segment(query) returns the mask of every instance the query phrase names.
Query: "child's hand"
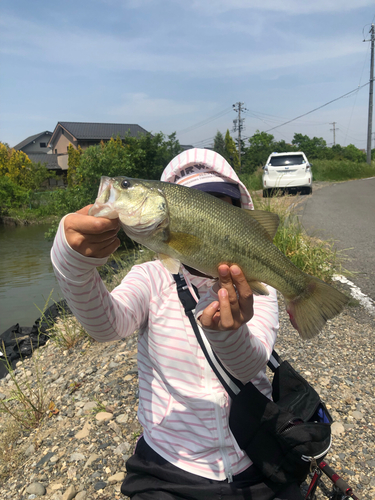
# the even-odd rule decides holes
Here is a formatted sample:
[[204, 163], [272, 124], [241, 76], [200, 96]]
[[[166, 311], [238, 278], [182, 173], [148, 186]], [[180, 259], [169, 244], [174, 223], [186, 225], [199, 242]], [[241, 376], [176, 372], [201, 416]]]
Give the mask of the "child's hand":
[[102, 258], [107, 257], [115, 251], [119, 247], [120, 243], [117, 234], [120, 228], [119, 219], [108, 219], [100, 217], [96, 217], [88, 215], [89, 208], [93, 205], [89, 205], [74, 213], [65, 217], [64, 222], [64, 227], [66, 239], [71, 248], [85, 256], [97, 258]]

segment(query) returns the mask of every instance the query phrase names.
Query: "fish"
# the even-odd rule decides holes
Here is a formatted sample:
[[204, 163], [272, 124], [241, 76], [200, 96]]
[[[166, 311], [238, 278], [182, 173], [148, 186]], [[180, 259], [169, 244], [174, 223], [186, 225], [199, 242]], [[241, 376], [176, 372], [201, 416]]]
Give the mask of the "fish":
[[260, 295], [268, 295], [267, 285], [273, 287], [283, 295], [291, 323], [303, 339], [313, 338], [321, 331], [327, 320], [332, 319], [343, 310], [349, 299], [346, 295], [323, 281], [300, 270], [272, 243], [279, 224], [278, 214], [259, 210], [246, 210], [232, 205], [200, 190], [162, 181], [102, 176], [97, 197], [88, 214], [111, 219], [119, 217], [121, 227], [131, 239], [155, 252], [167, 269], [175, 275], [182, 264], [214, 278], [218, 277], [219, 264], [237, 265], [241, 268], [253, 292]]

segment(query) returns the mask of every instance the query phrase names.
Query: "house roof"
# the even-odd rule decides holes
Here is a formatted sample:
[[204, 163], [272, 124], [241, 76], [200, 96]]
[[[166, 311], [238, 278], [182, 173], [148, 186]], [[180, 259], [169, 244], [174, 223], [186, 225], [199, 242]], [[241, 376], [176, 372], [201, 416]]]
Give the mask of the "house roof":
[[[60, 126], [69, 132], [77, 140], [108, 140], [119, 135], [123, 137], [129, 133], [131, 137], [135, 137], [139, 134], [147, 134], [148, 132], [143, 128], [136, 124], [123, 124], [101, 123], [73, 122], [58, 122], [53, 135], [54, 136], [59, 127]], [[53, 142], [53, 138], [49, 142]]]
[[28, 155], [27, 155], [32, 162], [36, 163], [40, 162], [41, 164], [45, 164], [46, 168], [50, 170], [52, 170], [61, 169], [61, 168], [58, 163], [57, 157], [58, 155], [57, 154], [35, 153], [28, 153]]
[[14, 147], [13, 149], [17, 150], [21, 150], [21, 149], [34, 141], [45, 134], [52, 135], [52, 132], [48, 131], [43, 131], [43, 132], [36, 134], [27, 138], [15, 146]]

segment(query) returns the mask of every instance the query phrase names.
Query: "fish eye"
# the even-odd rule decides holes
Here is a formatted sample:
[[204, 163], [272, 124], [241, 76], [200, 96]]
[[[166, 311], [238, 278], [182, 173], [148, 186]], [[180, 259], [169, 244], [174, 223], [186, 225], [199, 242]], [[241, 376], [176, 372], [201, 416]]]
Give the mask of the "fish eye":
[[121, 188], [126, 189], [130, 187], [130, 182], [127, 180], [123, 180], [121, 183]]

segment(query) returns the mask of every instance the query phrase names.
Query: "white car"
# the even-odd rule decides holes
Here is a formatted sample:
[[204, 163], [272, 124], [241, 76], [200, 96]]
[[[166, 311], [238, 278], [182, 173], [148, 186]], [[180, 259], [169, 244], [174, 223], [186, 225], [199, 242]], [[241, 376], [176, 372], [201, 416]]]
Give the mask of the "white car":
[[273, 153], [269, 156], [266, 164], [263, 168], [262, 180], [263, 188], [263, 197], [269, 196], [279, 188], [284, 190], [299, 191], [305, 194], [311, 194], [312, 190], [312, 176], [311, 165], [303, 152], [286, 152], [282, 153]]

